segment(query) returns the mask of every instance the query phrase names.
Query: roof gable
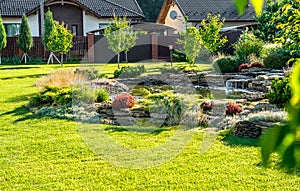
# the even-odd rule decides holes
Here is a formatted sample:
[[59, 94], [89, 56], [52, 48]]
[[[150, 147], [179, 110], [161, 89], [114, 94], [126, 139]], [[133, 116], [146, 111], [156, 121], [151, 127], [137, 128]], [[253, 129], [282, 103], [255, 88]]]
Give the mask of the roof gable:
[[[118, 16], [136, 17], [140, 18], [144, 18], [144, 15], [141, 9], [135, 0], [69, 0], [71, 2], [76, 3], [80, 5], [85, 8], [99, 17], [111, 17], [115, 14]], [[0, 0], [0, 14], [3, 16], [11, 16], [20, 17], [23, 13], [28, 14], [35, 10], [39, 8], [39, 0]], [[55, 2], [52, 0], [44, 0], [45, 4], [49, 2]], [[68, 0], [64, 1], [68, 3]]]
[[[254, 21], [255, 10], [251, 7], [253, 6], [248, 6], [245, 12], [242, 16], [239, 16], [237, 12], [234, 4], [232, 0], [165, 0], [162, 10], [157, 20], [157, 22], [162, 23], [166, 17], [170, 6], [172, 6], [172, 2], [173, 3], [177, 4], [183, 14], [183, 15], [188, 17], [188, 21], [193, 22], [198, 22], [202, 20], [207, 18], [207, 14], [209, 14], [209, 13], [213, 15], [220, 14], [221, 18], [225, 18], [227, 22], [228, 21]], [[168, 9], [166, 10], [163, 9]]]

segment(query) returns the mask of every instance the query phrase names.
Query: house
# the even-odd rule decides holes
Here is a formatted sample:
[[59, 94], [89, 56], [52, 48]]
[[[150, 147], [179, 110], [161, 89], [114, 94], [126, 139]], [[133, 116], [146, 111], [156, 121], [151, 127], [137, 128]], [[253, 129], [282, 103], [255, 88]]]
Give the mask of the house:
[[[197, 26], [204, 19], [206, 19], [208, 14], [216, 15], [220, 13], [221, 18], [225, 18], [225, 22], [224, 27], [227, 27], [243, 25], [252, 25], [256, 23], [254, 19], [255, 13], [254, 9], [249, 4], [245, 12], [242, 16], [239, 16], [237, 12], [233, 0], [165, 0], [160, 13], [157, 19], [157, 23], [164, 24], [172, 27], [177, 29], [177, 33], [185, 30], [187, 26]], [[187, 18], [187, 23], [185, 22], [185, 18]]]
[[122, 17], [125, 15], [130, 22], [144, 20], [144, 15], [136, 0], [0, 0], [0, 14], [2, 17], [5, 28], [7, 32], [7, 36], [13, 36], [18, 34], [21, 21], [22, 14], [27, 14], [29, 25], [31, 30], [32, 36], [41, 36], [43, 24], [43, 18], [41, 18], [41, 13], [43, 13], [49, 9], [53, 12], [54, 19], [60, 22], [64, 21], [65, 24], [67, 24], [69, 29], [77, 36], [85, 36], [90, 31], [105, 27], [111, 22], [111, 18], [115, 15]]

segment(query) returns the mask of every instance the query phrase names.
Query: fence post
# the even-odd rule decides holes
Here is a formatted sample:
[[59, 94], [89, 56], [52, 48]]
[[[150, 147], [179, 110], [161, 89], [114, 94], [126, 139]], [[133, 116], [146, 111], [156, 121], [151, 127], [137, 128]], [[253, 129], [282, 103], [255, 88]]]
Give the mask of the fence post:
[[87, 36], [87, 46], [88, 62], [94, 63], [95, 61], [95, 54], [94, 45], [95, 44], [94, 40], [95, 42], [94, 37], [94, 33], [88, 33]]
[[151, 33], [151, 38], [152, 54], [152, 61], [157, 61], [158, 59], [158, 34], [154, 32], [155, 33]]

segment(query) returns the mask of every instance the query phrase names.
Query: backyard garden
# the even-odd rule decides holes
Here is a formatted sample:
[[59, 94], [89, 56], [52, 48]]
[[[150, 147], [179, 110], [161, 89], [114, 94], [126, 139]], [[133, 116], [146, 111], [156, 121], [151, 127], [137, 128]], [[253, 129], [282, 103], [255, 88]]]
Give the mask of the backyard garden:
[[[201, 28], [189, 27], [177, 43], [183, 48], [173, 52], [174, 62], [158, 62], [120, 63], [120, 53], [130, 51], [127, 47], [120, 47], [120, 42], [113, 39], [127, 39], [125, 35], [136, 36], [127, 24], [117, 17], [104, 33], [110, 47], [118, 56], [118, 63], [77, 63], [53, 64], [53, 59], [63, 61], [63, 55], [70, 47], [51, 47], [53, 40], [45, 42], [51, 51], [62, 51], [62, 60], [57, 58], [51, 53], [47, 64], [35, 63], [27, 63], [27, 47], [23, 47], [25, 64], [9, 64], [4, 62], [0, 66], [0, 154], [1, 161], [0, 190], [299, 190], [300, 180], [299, 117], [300, 113], [299, 104], [300, 100], [299, 79], [300, 74], [299, 53], [299, 4], [292, 1], [287, 0], [274, 3], [270, 3], [262, 14], [256, 17], [258, 29], [245, 29], [233, 46], [235, 50], [230, 56], [221, 52], [227, 41], [219, 32], [225, 22], [218, 16], [208, 15]], [[51, 28], [57, 26], [56, 33], [66, 33], [66, 45], [72, 37], [64, 29], [64, 25], [50, 21]], [[124, 29], [119, 32], [110, 31], [115, 28]], [[209, 55], [209, 59], [203, 59], [205, 55]]]

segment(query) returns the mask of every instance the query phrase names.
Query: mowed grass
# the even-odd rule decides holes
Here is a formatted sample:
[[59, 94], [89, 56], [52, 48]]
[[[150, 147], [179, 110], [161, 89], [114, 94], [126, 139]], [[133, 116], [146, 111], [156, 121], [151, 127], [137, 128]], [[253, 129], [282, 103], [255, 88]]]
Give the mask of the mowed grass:
[[[256, 140], [235, 138], [231, 136], [219, 136], [208, 151], [201, 154], [199, 149], [203, 139], [203, 134], [199, 132], [194, 133], [193, 138], [182, 152], [167, 163], [152, 168], [140, 169], [132, 169], [113, 165], [111, 161], [106, 161], [100, 156], [92, 152], [79, 132], [80, 124], [70, 121], [39, 117], [29, 113], [25, 107], [31, 96], [39, 91], [34, 85], [38, 78], [53, 71], [60, 69], [59, 65], [35, 65], [33, 66], [0, 66], [0, 161], [1, 165], [0, 172], [0, 190], [299, 190], [300, 180], [299, 173], [288, 174], [279, 170], [276, 157], [269, 168], [261, 167], [260, 151]], [[129, 131], [124, 127], [104, 126], [105, 131], [116, 141], [129, 148], [142, 149], [158, 146], [174, 134], [176, 128], [169, 128], [152, 132]], [[77, 65], [65, 65], [64, 69], [74, 67]], [[116, 68], [115, 64], [109, 68]]]

